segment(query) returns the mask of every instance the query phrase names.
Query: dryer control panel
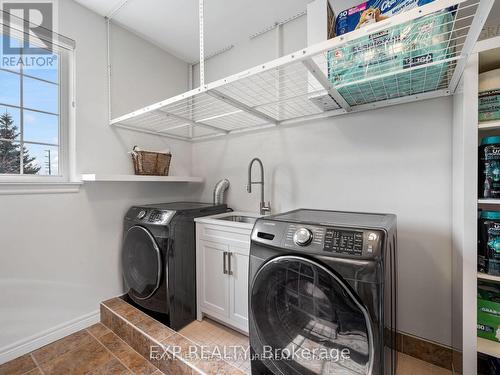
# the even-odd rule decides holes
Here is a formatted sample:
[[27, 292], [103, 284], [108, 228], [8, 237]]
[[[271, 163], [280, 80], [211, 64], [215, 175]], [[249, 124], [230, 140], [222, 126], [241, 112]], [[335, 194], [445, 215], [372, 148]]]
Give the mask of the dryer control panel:
[[283, 239], [283, 246], [284, 248], [315, 252], [326, 252], [334, 254], [343, 255], [347, 257], [366, 257], [371, 258], [379, 256], [382, 248], [384, 236], [384, 232], [379, 230], [358, 229], [338, 227], [332, 227], [290, 223], [286, 228], [286, 233]]
[[175, 211], [167, 210], [162, 210], [145, 207], [133, 207], [129, 209], [129, 210], [124, 220], [133, 221], [149, 225], [155, 225], [164, 226], [168, 224], [176, 213]]

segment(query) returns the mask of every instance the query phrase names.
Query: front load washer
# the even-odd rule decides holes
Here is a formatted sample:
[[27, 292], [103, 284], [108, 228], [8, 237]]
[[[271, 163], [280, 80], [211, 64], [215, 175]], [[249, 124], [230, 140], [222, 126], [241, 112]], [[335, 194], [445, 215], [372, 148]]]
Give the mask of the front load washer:
[[195, 229], [194, 218], [226, 212], [228, 207], [224, 204], [216, 205], [192, 202], [176, 202], [170, 203], [131, 207], [126, 214], [124, 221], [124, 236], [122, 250], [122, 266], [124, 282], [128, 298], [138, 306], [151, 312], [161, 314], [161, 320], [168, 324], [172, 329], [178, 330], [196, 318], [196, 290]]
[[300, 209], [286, 213], [258, 219], [252, 232], [250, 254], [249, 293], [249, 330], [252, 374], [302, 374], [368, 374], [379, 375], [394, 374], [396, 367], [395, 337], [396, 329], [396, 216], [388, 214], [355, 213], [305, 209]]

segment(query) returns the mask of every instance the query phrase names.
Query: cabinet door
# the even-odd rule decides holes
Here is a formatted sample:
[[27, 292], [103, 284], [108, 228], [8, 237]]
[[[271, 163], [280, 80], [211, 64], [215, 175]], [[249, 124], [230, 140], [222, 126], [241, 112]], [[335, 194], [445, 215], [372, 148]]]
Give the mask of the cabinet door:
[[248, 254], [243, 254], [233, 247], [230, 250], [230, 269], [233, 274], [229, 276], [230, 284], [229, 282], [230, 304], [229, 317], [231, 322], [240, 329], [248, 333], [248, 280], [249, 258]]
[[201, 292], [201, 306], [203, 311], [215, 313], [218, 316], [229, 316], [229, 294], [228, 275], [224, 273], [224, 252], [228, 252], [228, 245], [201, 240], [199, 242], [200, 247], [202, 279]]

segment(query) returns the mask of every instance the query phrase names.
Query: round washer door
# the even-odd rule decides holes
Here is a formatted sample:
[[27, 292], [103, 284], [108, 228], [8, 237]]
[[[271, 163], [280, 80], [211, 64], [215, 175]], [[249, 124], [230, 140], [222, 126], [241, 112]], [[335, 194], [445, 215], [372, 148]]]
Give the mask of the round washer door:
[[[359, 374], [371, 374], [373, 365], [373, 331], [368, 312], [344, 280], [334, 272], [317, 262], [298, 256], [279, 256], [265, 263], [256, 274], [251, 288], [250, 308], [260, 346], [254, 349], [261, 357], [263, 361], [283, 374], [338, 374], [348, 373]], [[342, 358], [342, 349], [349, 358]]]
[[133, 226], [128, 231], [125, 238], [122, 253], [122, 261], [123, 273], [128, 293], [134, 297], [142, 300], [150, 298], [158, 288], [160, 284], [161, 272], [161, 256], [159, 248], [154, 238], [146, 228], [139, 226]]

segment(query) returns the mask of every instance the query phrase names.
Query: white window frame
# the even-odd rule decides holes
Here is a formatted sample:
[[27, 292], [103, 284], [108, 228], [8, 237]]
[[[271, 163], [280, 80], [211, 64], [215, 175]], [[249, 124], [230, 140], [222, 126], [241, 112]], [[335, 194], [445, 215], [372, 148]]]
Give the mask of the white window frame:
[[[76, 175], [76, 97], [75, 93], [76, 59], [76, 46], [74, 41], [70, 39], [55, 33], [48, 36], [53, 44], [55, 53], [59, 55], [59, 143], [59, 175], [51, 176], [20, 174], [0, 174], [0, 195], [5, 194], [55, 193], [77, 192], [82, 182]], [[22, 23], [9, 26], [13, 35], [19, 35], [23, 33]], [[7, 107], [16, 108], [16, 105]], [[21, 110], [23, 106], [17, 106]], [[25, 142], [32, 144], [37, 142]], [[14, 72], [18, 74], [23, 72]]]

